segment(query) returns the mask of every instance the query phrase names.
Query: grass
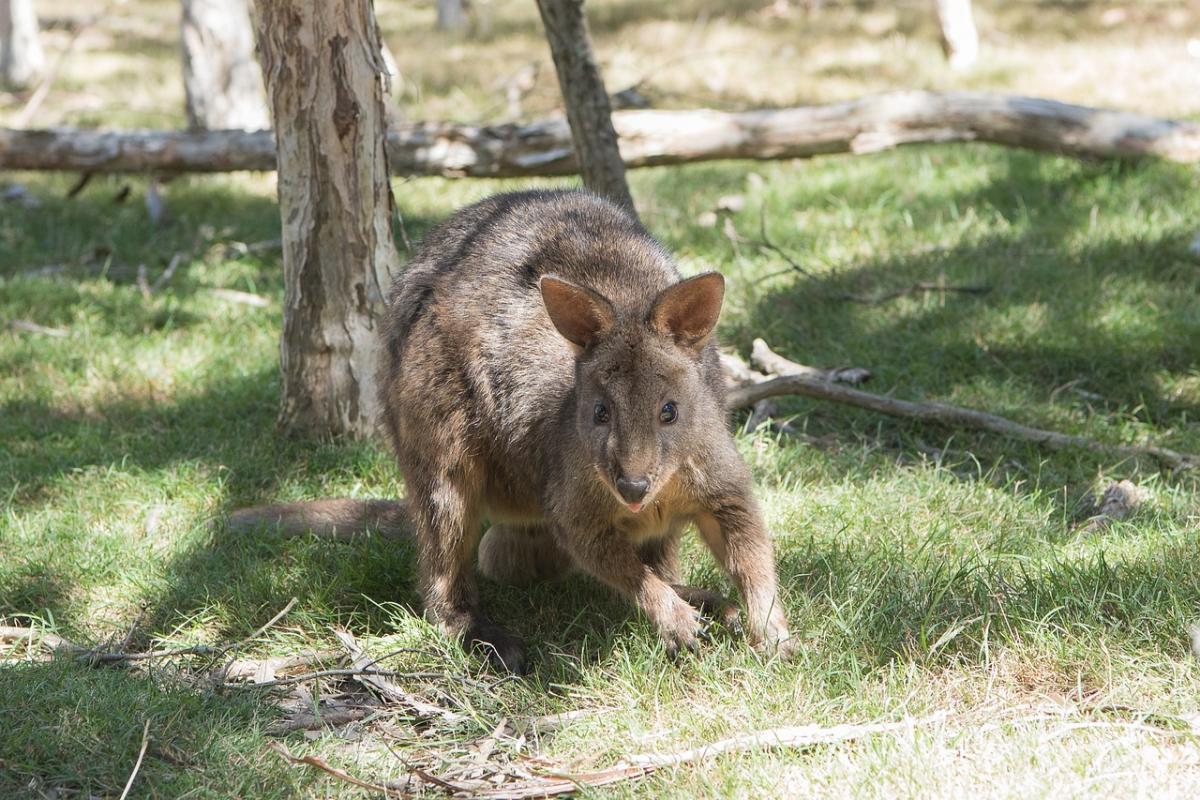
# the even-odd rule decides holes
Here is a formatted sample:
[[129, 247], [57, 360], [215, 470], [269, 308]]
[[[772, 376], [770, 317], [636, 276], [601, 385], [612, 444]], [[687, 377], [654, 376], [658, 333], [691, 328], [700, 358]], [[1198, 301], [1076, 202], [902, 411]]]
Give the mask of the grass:
[[[170, 221], [154, 228], [140, 206], [141, 180], [98, 177], [77, 199], [63, 199], [73, 177], [14, 175], [41, 203], [0, 205], [0, 317], [66, 329], [67, 339], [0, 331], [0, 622], [39, 625], [86, 644], [122, 638], [144, 608], [132, 645], [232, 642], [250, 634], [294, 596], [296, 609], [248, 649], [259, 656], [332, 645], [330, 625], [348, 626], [375, 655], [410, 646], [391, 666], [444, 676], [425, 683], [471, 713], [472, 721], [418, 732], [400, 720], [391, 732], [292, 734], [287, 747], [380, 781], [403, 773], [403, 758], [461, 758], [502, 719], [576, 709], [602, 710], [541, 743], [548, 758], [603, 767], [630, 753], [683, 748], [758, 728], [944, 716], [912, 732], [808, 750], [734, 755], [586, 794], [598, 796], [1029, 796], [1194, 795], [1200, 786], [1200, 754], [1195, 736], [1152, 729], [1166, 719], [1200, 720], [1200, 664], [1189, 654], [1186, 627], [1200, 616], [1199, 515], [1195, 475], [1158, 473], [1153, 465], [1066, 452], [796, 400], [784, 405], [798, 427], [831, 443], [820, 449], [762, 431], [738, 437], [755, 474], [775, 540], [791, 623], [806, 644], [795, 663], [764, 662], [738, 642], [719, 639], [698, 657], [670, 667], [647, 624], [604, 589], [585, 580], [519, 590], [484, 586], [490, 610], [531, 642], [535, 675], [485, 691], [462, 679], [487, 670], [439, 638], [417, 615], [411, 550], [382, 543], [233, 538], [219, 522], [231, 509], [268, 500], [401, 494], [394, 466], [378, 444], [301, 440], [274, 429], [281, 285], [278, 251], [243, 252], [235, 245], [279, 237], [272, 184], [253, 176], [178, 179], [167, 187]], [[634, 173], [631, 185], [647, 222], [690, 272], [716, 267], [731, 280], [721, 337], [745, 353], [755, 335], [804, 363], [868, 366], [879, 392], [985, 408], [1028, 423], [1115, 442], [1152, 442], [1200, 453], [1200, 263], [1188, 250], [1200, 211], [1193, 170], [1176, 166], [1091, 164], [982, 146], [952, 146], [794, 163], [705, 165]], [[355, 793], [316, 772], [285, 766], [267, 746], [277, 708], [259, 697], [206, 691], [183, 661], [130, 672], [18, 657], [0, 665], [0, 796], [120, 795], [149, 720], [151, 745], [132, 791], [142, 797], [318, 797]], [[1160, 60], [1177, 5], [1145, 3], [1116, 31], [1098, 23], [1104, 4], [1080, 3], [1070, 28], [1059, 6], [1019, 15], [1012, 4], [985, 5], [981, 15], [1017, 41], [969, 84], [1025, 89], [1024, 48], [1043, 47], [1051, 64], [1128, 50]], [[921, 84], [937, 65], [914, 6], [764, 23], [751, 5], [736, 4], [694, 27], [710, 38], [791, 35], [808, 23], [825, 26], [797, 41], [816, 53], [839, 47], [846, 67], [891, 53], [915, 54], [899, 74]], [[487, 117], [488, 74], [528, 57], [530, 8], [498, 3], [492, 38], [445, 46], [445, 73], [413, 60], [404, 66], [413, 116]], [[179, 125], [178, 99], [164, 80], [122, 110], [116, 84], [87, 51], [96, 76], [52, 94], [45, 122]], [[694, 22], [697, 5], [671, 12], [612, 1], [597, 6], [597, 38], [613, 70]], [[420, 180], [394, 186], [412, 238], [459, 205], [518, 183]], [[748, 84], [722, 101], [735, 105], [879, 88], [896, 80], [885, 75], [817, 78], [822, 60], [787, 55], [815, 79]], [[170, 4], [137, 3], [136, 38], [108, 45], [111, 63], [167, 75], [169, 38]], [[1119, 477], [1148, 489], [1147, 507], [1104, 533], [1079, 533], [1072, 524], [1081, 496]], [[695, 221], [730, 192], [747, 199], [732, 224], [755, 237], [761, 208], [770, 236], [821, 278], [815, 282]], [[380, 2], [380, 16], [402, 60], [432, 51], [429, 8]], [[873, 307], [832, 300], [828, 288], [867, 293], [941, 278], [992, 287], [987, 296], [915, 295]], [[1162, 113], [1196, 113], [1176, 74], [1154, 74], [1129, 106]], [[1134, 85], [1125, 80], [1081, 88], [1052, 83], [1042, 93], [1097, 103]], [[154, 279], [178, 251], [186, 261], [164, 290], [146, 300], [133, 281], [140, 263]], [[686, 556], [690, 581], [728, 591], [708, 556], [693, 542]], [[263, 309], [223, 301], [210, 288], [257, 292], [271, 302]], [[712, 90], [684, 72], [667, 76], [709, 100]], [[71, 105], [89, 91], [101, 101], [87, 119]], [[69, 266], [65, 274], [29, 278], [22, 273], [51, 263]], [[866, 36], [878, 17], [914, 21]], [[112, 202], [124, 184], [134, 188], [129, 203]], [[1107, 711], [1064, 717], [1077, 706]]]

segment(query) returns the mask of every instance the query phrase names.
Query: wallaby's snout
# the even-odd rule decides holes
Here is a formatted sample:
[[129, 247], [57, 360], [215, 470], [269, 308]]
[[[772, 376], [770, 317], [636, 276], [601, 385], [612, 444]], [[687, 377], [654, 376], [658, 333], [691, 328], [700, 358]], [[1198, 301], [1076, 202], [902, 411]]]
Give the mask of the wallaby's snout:
[[631, 506], [639, 505], [646, 496], [650, 487], [650, 481], [645, 477], [630, 478], [620, 477], [614, 482], [618, 491], [622, 498]]

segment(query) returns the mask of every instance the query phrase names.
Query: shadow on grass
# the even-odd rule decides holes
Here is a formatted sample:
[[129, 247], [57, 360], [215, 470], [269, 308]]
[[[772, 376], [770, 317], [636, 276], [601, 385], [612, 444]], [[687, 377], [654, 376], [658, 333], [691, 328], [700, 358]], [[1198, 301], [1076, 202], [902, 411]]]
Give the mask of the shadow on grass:
[[137, 759], [145, 729], [150, 740], [130, 797], [220, 796], [225, 797], [293, 796], [312, 777], [288, 768], [260, 744], [260, 730], [272, 713], [252, 696], [215, 695], [172, 683], [168, 675], [131, 674], [111, 669], [93, 669], [70, 663], [20, 663], [0, 668], [0, 716], [4, 721], [0, 744], [0, 792], [6, 797], [47, 797], [54, 789], [90, 796], [116, 797], [121, 793]]
[[[919, 221], [940, 214], [947, 200], [1019, 221], [1016, 233], [975, 238], [941, 250], [864, 259], [826, 281], [832, 289], [863, 292], [945, 276], [948, 283], [988, 282], [994, 289], [987, 297], [905, 301], [887, 313], [829, 300], [804, 281], [764, 283], [736, 332], [742, 341], [762, 334], [781, 352], [819, 363], [859, 363], [876, 371], [876, 390], [912, 397], [995, 393], [1001, 398], [994, 410], [1036, 425], [1021, 397], [1053, 399], [1060, 385], [1083, 378], [1101, 416], [1121, 411], [1195, 443], [1196, 403], [1165, 391], [1159, 374], [1189, 369], [1200, 360], [1200, 330], [1193, 287], [1176, 265], [1183, 241], [1172, 229], [1141, 239], [1100, 238], [1060, 250], [1053, 247], [1085, 225], [1093, 195], [1130, 174], [1096, 167], [1044, 181], [1033, 158], [1015, 154], [1004, 171], [979, 188], [951, 198], [910, 197], [906, 209]], [[18, 400], [0, 411], [4, 485], [23, 514], [49, 509], [72, 475], [121, 463], [126, 471], [147, 475], [187, 463], [221, 477], [205, 512], [216, 524], [194, 519], [187, 541], [176, 546], [159, 579], [139, 590], [149, 609], [133, 644], [205, 615], [205, 635], [226, 642], [246, 636], [294, 595], [300, 599], [292, 625], [314, 635], [333, 621], [378, 632], [390, 624], [382, 605], [417, 606], [412, 549], [367, 538], [349, 543], [229, 534], [218, 520], [233, 508], [281, 499], [281, 492], [319, 487], [323, 474], [362, 475], [374, 486], [389, 461], [379, 448], [343, 442], [317, 443], [275, 434], [276, 378], [273, 368], [232, 376], [215, 369], [190, 393], [170, 403], [131, 397], [82, 413], [67, 413], [50, 401]], [[1046, 540], [1012, 535], [986, 552], [840, 542], [835, 534], [779, 544], [780, 574], [796, 607], [798, 633], [815, 630], [830, 638], [828, 659], [854, 659], [871, 667], [897, 660], [983, 662], [989, 645], [1054, 630], [1082, 638], [1109, 632], [1154, 648], [1170, 642], [1200, 601], [1194, 532], [1120, 559], [1046, 556]], [[233, 751], [258, 733], [259, 708], [247, 701], [215, 697], [121, 673], [53, 663], [0, 670], [0, 717], [16, 715], [5, 703], [33, 706], [0, 744], [15, 792], [34, 778], [52, 786], [60, 775], [87, 791], [117, 792], [136, 754], [143, 719], [149, 719], [166, 749], [146, 764], [146, 780], [165, 794], [179, 794], [199, 782], [231, 795], [224, 772], [245, 765]], [[529, 639], [545, 687], [573, 679], [574, 664], [602, 665], [633, 616], [628, 606], [592, 581], [571, 581], [523, 590], [484, 586], [491, 616]], [[26, 560], [9, 581], [0, 614], [45, 609], [65, 626], [85, 627], [74, 598], [84, 589], [58, 568], [83, 556], [92, 544], [82, 533], [49, 558]], [[909, 449], [908, 426], [824, 408], [812, 415], [818, 427], [865, 429]], [[1109, 463], [1092, 453], [1050, 456], [1066, 480], [1085, 481]], [[1045, 455], [1029, 447], [980, 439], [982, 452], [1011, 455], [1031, 466]], [[248, 786], [286, 780], [275, 765], [236, 771]], [[102, 313], [121, 332], [119, 319], [132, 309], [121, 299]], [[864, 467], [848, 458], [834, 465], [844, 479], [862, 475]], [[88, 301], [64, 285], [59, 296], [64, 303]], [[714, 570], [699, 568], [704, 584], [720, 589]]]

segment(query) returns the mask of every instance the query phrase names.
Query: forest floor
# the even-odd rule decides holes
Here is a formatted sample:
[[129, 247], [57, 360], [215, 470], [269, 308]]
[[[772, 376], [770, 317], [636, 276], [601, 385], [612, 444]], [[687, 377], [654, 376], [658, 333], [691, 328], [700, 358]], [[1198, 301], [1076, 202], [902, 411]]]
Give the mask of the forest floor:
[[[233, 650], [99, 665], [0, 635], [0, 797], [118, 797], [138, 762], [130, 796], [275, 798], [367, 794], [371, 791], [280, 756], [314, 757], [363, 781], [441, 796], [444, 782], [598, 772], [643, 753], [667, 753], [780, 726], [905, 723], [851, 740], [723, 755], [582, 791], [583, 796], [878, 797], [1193, 797], [1200, 793], [1200, 666], [1188, 638], [1200, 615], [1200, 490], [1195, 472], [1165, 473], [1154, 463], [1036, 445], [795, 399], [780, 404], [802, 439], [762, 429], [738, 435], [773, 530], [789, 619], [804, 645], [789, 664], [758, 656], [738, 639], [719, 636], [697, 656], [671, 664], [647, 623], [599, 584], [576, 579], [519, 590], [484, 584], [489, 611], [531, 643], [532, 676], [507, 680], [443, 639], [418, 616], [411, 547], [364, 537], [350, 542], [231, 536], [221, 520], [243, 505], [334, 496], [395, 497], [404, 489], [382, 444], [302, 439], [275, 430], [282, 281], [273, 178], [256, 174], [176, 179], [165, 186], [166, 220], [148, 219], [144, 178], [97, 178], [68, 199], [75, 175], [8, 174], [0, 216], [0, 625], [31, 627], [104, 652], [239, 644]], [[744, 356], [757, 336], [797, 362], [871, 369], [871, 390], [898, 398], [953, 403], [1113, 444], [1156, 444], [1200, 454], [1200, 258], [1190, 247], [1200, 225], [1195, 169], [1162, 163], [1091, 163], [982, 145], [955, 145], [777, 163], [735, 162], [633, 172], [630, 184], [646, 224], [675, 253], [684, 272], [719, 269], [731, 285], [720, 336]], [[902, 87], [996, 89], [1176, 116], [1200, 117], [1197, 3], [979, 3], [983, 66], [966, 77], [945, 71], [924, 3], [831, 3], [812, 13], [784, 4], [589, 0], [600, 60], [613, 90], [635, 83], [659, 107], [792, 105]], [[432, 5], [377, 0], [381, 23], [401, 68], [399, 111], [410, 119], [510, 119], [501, 79], [537, 62], [538, 78], [515, 115], [527, 119], [554, 111], [556, 88], [532, 2], [494, 2], [490, 33], [466, 39], [434, 33]], [[80, 34], [33, 125], [183, 127], [174, 1], [128, 0]], [[226, 663], [332, 650], [302, 670], [345, 667], [335, 630], [348, 630], [400, 688], [451, 712], [419, 721], [401, 705], [338, 712], [337, 704], [371, 702], [356, 682], [337, 675], [271, 690], [221, 686], [213, 673]], [[412, 241], [456, 207], [499, 190], [559, 182], [420, 179], [393, 184]], [[1089, 498], [1117, 479], [1133, 481], [1146, 497], [1134, 516], [1101, 529], [1082, 525]], [[93, 3], [56, 2], [45, 42], [53, 62]], [[921, 282], [988, 286], [984, 295], [923, 291], [875, 304], [846, 303], [841, 294], [877, 295]], [[684, 554], [689, 582], [732, 592], [702, 547], [691, 541]], [[279, 735], [305, 704], [321, 709], [330, 725]], [[809, 275], [753, 243], [761, 226]], [[13, 117], [24, 98], [0, 95], [0, 125]], [[733, 194], [742, 210], [710, 217]], [[569, 712], [552, 731], [539, 716]]]

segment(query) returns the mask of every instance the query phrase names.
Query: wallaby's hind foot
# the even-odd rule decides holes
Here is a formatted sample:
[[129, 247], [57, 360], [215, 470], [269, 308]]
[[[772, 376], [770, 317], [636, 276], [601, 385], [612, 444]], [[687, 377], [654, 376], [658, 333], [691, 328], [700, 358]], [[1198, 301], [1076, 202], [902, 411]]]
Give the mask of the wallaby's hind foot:
[[566, 573], [571, 567], [570, 558], [557, 545], [548, 531], [542, 526], [493, 525], [484, 535], [480, 543], [478, 555], [480, 572], [490, 580], [511, 585], [523, 585], [556, 578]]
[[493, 666], [517, 675], [525, 675], [527, 666], [524, 655], [524, 643], [520, 638], [500, 627], [487, 622], [478, 622], [468, 633], [466, 641], [469, 646], [485, 655]]
[[439, 629], [447, 638], [459, 642], [465, 649], [476, 651], [487, 659], [494, 667], [522, 675], [525, 669], [524, 646], [520, 638], [492, 623], [476, 609], [467, 609], [451, 611], [443, 609], [439, 612], [434, 606], [427, 606], [425, 614], [426, 618], [435, 623]]

